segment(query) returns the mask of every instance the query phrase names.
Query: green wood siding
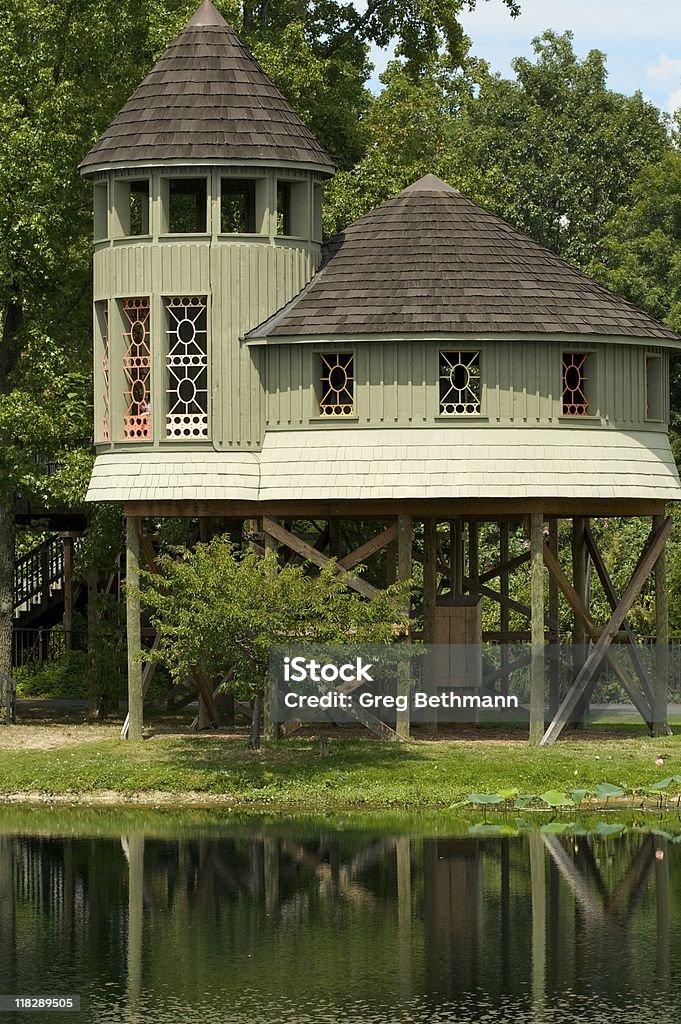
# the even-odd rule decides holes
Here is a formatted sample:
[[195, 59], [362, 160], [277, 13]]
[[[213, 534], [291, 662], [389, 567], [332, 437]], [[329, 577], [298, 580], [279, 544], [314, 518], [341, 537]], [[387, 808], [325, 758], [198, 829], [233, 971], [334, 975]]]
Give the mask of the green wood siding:
[[[270, 429], [319, 425], [321, 429], [329, 420], [319, 421], [317, 391], [321, 352], [353, 351], [355, 358], [355, 419], [346, 425], [373, 426], [507, 424], [517, 426], [566, 423], [562, 410], [562, 352], [589, 352], [588, 371], [589, 417], [572, 417], [572, 421], [619, 428], [665, 429], [668, 418], [668, 355], [665, 350], [641, 344], [600, 343], [578, 337], [568, 344], [562, 341], [483, 341], [463, 340], [417, 342], [397, 341], [325, 342], [321, 344], [280, 344], [257, 349], [267, 357], [267, 425]], [[439, 416], [438, 360], [440, 350], [480, 351], [481, 407], [480, 415], [458, 416]], [[662, 355], [662, 423], [646, 419], [646, 354]]]

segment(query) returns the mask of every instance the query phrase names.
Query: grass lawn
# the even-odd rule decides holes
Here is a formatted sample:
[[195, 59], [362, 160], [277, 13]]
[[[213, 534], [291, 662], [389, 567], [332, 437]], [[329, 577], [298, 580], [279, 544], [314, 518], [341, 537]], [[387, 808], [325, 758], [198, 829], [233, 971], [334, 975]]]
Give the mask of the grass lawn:
[[521, 793], [538, 794], [550, 789], [590, 788], [603, 781], [633, 787], [645, 786], [671, 775], [681, 775], [681, 736], [650, 739], [640, 727], [622, 726], [571, 734], [551, 748], [528, 748], [523, 735], [489, 730], [467, 733], [461, 738], [393, 744], [362, 737], [329, 739], [329, 756], [320, 756], [318, 740], [301, 737], [265, 746], [258, 754], [248, 752], [243, 735], [157, 735], [138, 744], [117, 740], [115, 726], [50, 726], [40, 744], [39, 725], [0, 728], [0, 794], [108, 794], [108, 799], [144, 794], [172, 793], [179, 803], [195, 799], [196, 793], [252, 809], [316, 812], [357, 809], [435, 810], [459, 801], [472, 792], [494, 792], [501, 788], [517, 787]]

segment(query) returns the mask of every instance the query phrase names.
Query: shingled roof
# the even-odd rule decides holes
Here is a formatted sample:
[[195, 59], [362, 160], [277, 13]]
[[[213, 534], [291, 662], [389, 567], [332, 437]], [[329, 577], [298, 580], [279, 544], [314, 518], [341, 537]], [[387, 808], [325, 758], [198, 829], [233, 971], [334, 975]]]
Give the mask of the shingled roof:
[[205, 0], [79, 166], [83, 174], [94, 168], [148, 161], [260, 160], [317, 165], [332, 172], [334, 163], [211, 2]]
[[248, 339], [288, 337], [408, 333], [463, 334], [475, 333], [568, 334], [640, 337], [680, 341], [680, 336], [621, 298], [614, 295], [552, 253], [433, 175], [427, 175], [351, 225], [326, 245], [321, 269], [304, 290], [279, 312], [249, 333]]

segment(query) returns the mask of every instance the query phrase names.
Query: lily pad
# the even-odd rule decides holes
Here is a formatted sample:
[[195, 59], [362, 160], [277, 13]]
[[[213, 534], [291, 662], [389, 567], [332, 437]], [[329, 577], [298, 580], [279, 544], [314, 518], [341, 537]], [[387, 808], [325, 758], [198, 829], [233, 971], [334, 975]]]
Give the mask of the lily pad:
[[480, 805], [489, 805], [498, 804], [503, 802], [503, 797], [497, 793], [473, 793], [468, 795], [466, 803]]
[[550, 790], [540, 794], [540, 798], [551, 807], [566, 807], [575, 806], [574, 801], [563, 792], [555, 790]]
[[586, 796], [593, 795], [593, 791], [586, 789], [574, 789], [570, 791], [572, 799], [576, 805], [582, 802]]
[[557, 835], [563, 834], [569, 830], [571, 830], [571, 824], [564, 822], [551, 822], [541, 826], [540, 832], [544, 834]]
[[620, 786], [606, 782], [597, 784], [595, 791], [595, 796], [606, 799], [624, 796], [626, 791]]

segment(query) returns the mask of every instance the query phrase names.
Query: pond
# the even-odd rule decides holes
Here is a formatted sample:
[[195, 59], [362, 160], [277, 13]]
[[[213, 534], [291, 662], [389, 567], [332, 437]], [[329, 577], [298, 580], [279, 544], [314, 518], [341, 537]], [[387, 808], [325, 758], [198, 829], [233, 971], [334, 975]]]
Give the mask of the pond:
[[[80, 997], [80, 1011], [62, 1011], [46, 1018], [64, 1021], [229, 1024], [380, 1024], [434, 1022], [639, 1024], [647, 1018], [661, 1024], [678, 1021], [681, 1002], [681, 846], [674, 835], [633, 826], [558, 834], [531, 829], [512, 836], [477, 830], [441, 817], [436, 826], [379, 819], [307, 821], [203, 816], [70, 811], [0, 811], [0, 991], [3, 995]], [[6, 1018], [15, 1021], [45, 1020], [45, 1013], [21, 1010]]]

